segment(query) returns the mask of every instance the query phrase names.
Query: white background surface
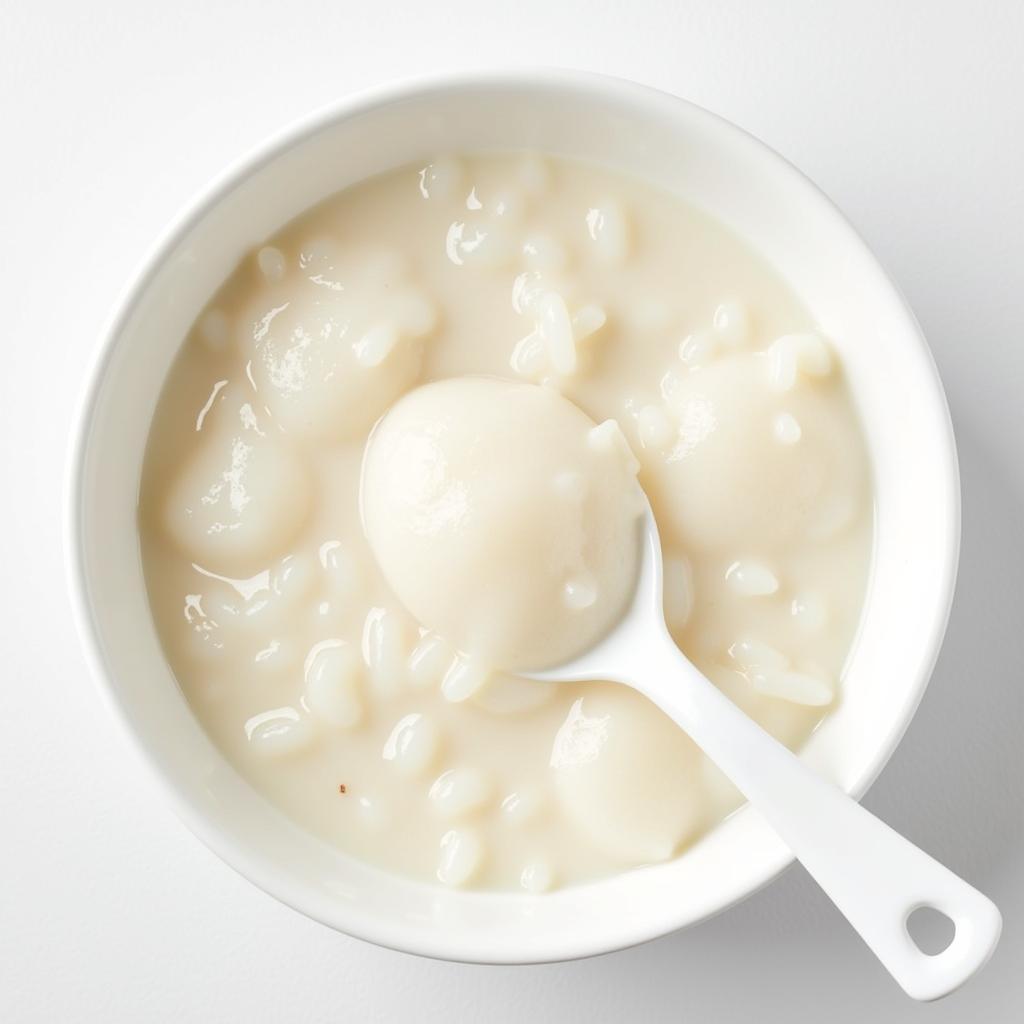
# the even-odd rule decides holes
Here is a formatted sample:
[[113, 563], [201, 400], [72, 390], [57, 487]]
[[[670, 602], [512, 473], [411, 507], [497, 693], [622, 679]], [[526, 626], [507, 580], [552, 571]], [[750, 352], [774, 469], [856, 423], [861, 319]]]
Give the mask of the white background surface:
[[[1011, 1021], [1024, 1014], [1024, 625], [1021, 621], [1024, 572], [1024, 7], [1015, 2], [675, 3], [670, 0], [508, 0], [502, 3], [293, 0], [283, 3], [116, 0], [91, 4], [5, 0], [0, 8], [0, 494], [0, 604], [5, 661], [0, 694], [0, 1015], [3, 1022], [312, 1021], [815, 1021]], [[514, 62], [562, 64], [625, 75], [679, 93], [739, 123], [793, 160], [841, 205], [903, 287], [933, 346], [949, 393], [961, 451], [965, 507], [962, 577], [948, 639], [928, 695], [906, 738], [866, 804], [997, 899], [1007, 919], [1003, 943], [986, 971], [963, 991], [929, 1008], [908, 1003], [799, 868], [733, 911], [697, 929], [591, 962], [518, 969], [464, 967], [418, 960], [339, 936], [277, 904], [216, 860], [165, 809], [86, 678], [64, 591], [60, 527], [61, 481], [72, 408], [103, 317], [157, 234], [211, 176], [294, 118], [353, 89], [411, 73]]]

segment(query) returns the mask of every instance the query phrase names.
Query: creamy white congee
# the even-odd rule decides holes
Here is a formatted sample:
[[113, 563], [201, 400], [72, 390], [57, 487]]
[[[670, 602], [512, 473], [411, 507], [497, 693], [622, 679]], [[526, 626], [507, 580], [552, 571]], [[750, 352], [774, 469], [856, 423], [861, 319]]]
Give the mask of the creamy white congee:
[[600, 638], [619, 615], [633, 588], [641, 485], [651, 500], [666, 551], [666, 617], [680, 647], [729, 696], [783, 742], [797, 747], [841, 697], [842, 671], [858, 622], [872, 547], [872, 493], [863, 440], [834, 351], [782, 279], [721, 225], [663, 192], [609, 172], [554, 158], [516, 155], [447, 158], [390, 173], [344, 191], [304, 215], [245, 258], [198, 319], [168, 377], [152, 424], [140, 497], [140, 534], [152, 612], [169, 660], [198, 719], [240, 772], [287, 814], [340, 849], [387, 869], [450, 885], [542, 890], [673, 857], [739, 804], [739, 796], [685, 735], [635, 691], [602, 682], [550, 685], [519, 679], [509, 671], [559, 661]]

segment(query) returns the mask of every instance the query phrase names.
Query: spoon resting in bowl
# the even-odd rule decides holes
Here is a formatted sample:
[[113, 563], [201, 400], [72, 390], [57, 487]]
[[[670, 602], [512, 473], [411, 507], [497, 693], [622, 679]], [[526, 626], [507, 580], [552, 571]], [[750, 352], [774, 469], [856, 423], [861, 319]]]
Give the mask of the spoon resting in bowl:
[[[998, 943], [1002, 915], [991, 900], [886, 825], [849, 796], [819, 776], [747, 716], [698, 671], [672, 640], [664, 620], [662, 550], [657, 526], [649, 505], [641, 520], [642, 552], [634, 597], [622, 618], [596, 645], [568, 661], [542, 671], [520, 672], [527, 678], [549, 682], [604, 679], [625, 684], [642, 693], [684, 730], [765, 818], [908, 995], [919, 1000], [938, 999], [962, 985], [986, 963]], [[952, 921], [956, 931], [948, 947], [934, 956], [923, 952], [913, 941], [906, 925], [911, 913], [922, 907], [934, 908]]]
[[[468, 377], [431, 382], [406, 394], [377, 424], [366, 446], [360, 485], [361, 512], [369, 546], [390, 586], [414, 618], [468, 656], [540, 681], [618, 680], [643, 694], [675, 721], [764, 816], [906, 991], [916, 999], [936, 999], [961, 985], [987, 961], [1000, 935], [1001, 917], [990, 901], [816, 774], [733, 704], [680, 652], [666, 627], [662, 604], [662, 554], [658, 529], [626, 441], [612, 420], [599, 425], [554, 389], [490, 378]], [[934, 957], [919, 950], [907, 928], [907, 919], [918, 907], [932, 907], [952, 920], [956, 929], [951, 945]], [[580, 602], [566, 584], [566, 565], [584, 561]], [[441, 684], [448, 700], [466, 699]]]

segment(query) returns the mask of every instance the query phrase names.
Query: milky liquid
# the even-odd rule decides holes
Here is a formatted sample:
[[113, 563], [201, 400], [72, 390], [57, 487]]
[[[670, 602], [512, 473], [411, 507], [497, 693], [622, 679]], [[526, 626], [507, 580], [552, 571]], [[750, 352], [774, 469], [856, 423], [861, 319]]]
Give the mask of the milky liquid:
[[675, 640], [700, 669], [775, 736], [796, 748], [842, 696], [842, 673], [861, 609], [872, 546], [872, 496], [865, 447], [835, 354], [786, 284], [722, 225], [644, 183], [560, 159], [518, 155], [448, 158], [375, 178], [319, 204], [246, 257], [199, 317], [169, 375], [152, 424], [140, 497], [140, 532], [150, 603], [169, 663], [204, 729], [243, 775], [290, 817], [347, 853], [396, 872], [447, 885], [545, 890], [675, 856], [739, 804], [739, 796], [688, 739], [640, 695], [608, 683], [540, 685], [491, 669], [421, 627], [390, 592], [365, 540], [359, 514], [360, 467], [369, 430], [402, 395], [428, 381], [480, 373], [555, 387], [598, 424], [613, 420], [639, 462], [639, 479], [651, 498], [666, 551], [666, 612]]

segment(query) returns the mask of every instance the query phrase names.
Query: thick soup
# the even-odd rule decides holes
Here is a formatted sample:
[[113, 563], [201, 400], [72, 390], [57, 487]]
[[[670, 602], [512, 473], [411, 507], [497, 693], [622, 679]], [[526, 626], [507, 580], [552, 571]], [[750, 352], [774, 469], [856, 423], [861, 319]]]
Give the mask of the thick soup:
[[842, 673], [860, 618], [872, 543], [872, 490], [864, 442], [835, 353], [783, 279], [723, 226], [663, 191], [602, 169], [538, 155], [456, 157], [394, 171], [340, 193], [306, 213], [244, 259], [199, 317], [170, 373], [152, 424], [140, 497], [140, 533], [151, 607], [168, 659], [198, 719], [239, 771], [286, 814], [341, 850], [387, 869], [447, 885], [542, 891], [673, 857], [740, 804], [740, 797], [685, 735], [639, 694], [606, 682], [547, 685], [520, 679], [512, 671], [559, 660], [603, 635], [629, 598], [635, 551], [622, 540], [648, 494], [666, 549], [666, 615], [675, 640], [699, 668], [774, 736], [796, 748], [841, 698]]

